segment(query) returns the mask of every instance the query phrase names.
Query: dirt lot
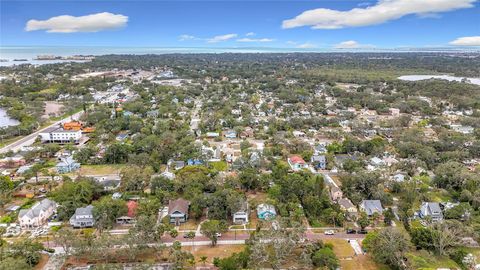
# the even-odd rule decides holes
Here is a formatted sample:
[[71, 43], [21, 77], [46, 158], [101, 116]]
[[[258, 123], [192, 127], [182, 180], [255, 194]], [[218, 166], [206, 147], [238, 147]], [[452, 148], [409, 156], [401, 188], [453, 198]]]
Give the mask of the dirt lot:
[[52, 116], [54, 117], [62, 114], [62, 110], [64, 106], [64, 105], [58, 102], [52, 101], [46, 101], [45, 104], [45, 112], [43, 116], [41, 117], [46, 118], [48, 118]]

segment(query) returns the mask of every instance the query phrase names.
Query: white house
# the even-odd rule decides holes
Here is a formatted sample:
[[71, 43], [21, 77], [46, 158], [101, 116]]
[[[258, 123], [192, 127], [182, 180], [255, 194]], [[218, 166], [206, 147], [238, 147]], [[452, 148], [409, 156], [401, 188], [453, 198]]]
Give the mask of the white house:
[[245, 224], [249, 222], [249, 207], [247, 202], [244, 202], [240, 208], [234, 213], [233, 214], [233, 223], [240, 224]]
[[43, 199], [42, 201], [35, 204], [29, 209], [24, 209], [20, 210], [18, 217], [19, 223], [22, 228], [32, 228], [41, 226], [47, 222], [47, 219], [53, 215], [57, 208], [57, 204], [55, 202], [48, 199]]

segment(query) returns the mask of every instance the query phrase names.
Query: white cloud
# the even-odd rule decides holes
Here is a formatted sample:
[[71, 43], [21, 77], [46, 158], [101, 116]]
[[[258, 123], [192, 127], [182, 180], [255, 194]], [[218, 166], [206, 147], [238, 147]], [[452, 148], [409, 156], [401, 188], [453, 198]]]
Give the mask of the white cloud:
[[196, 37], [191, 35], [184, 34], [179, 36], [179, 41], [184, 41], [197, 39]]
[[362, 8], [354, 8], [347, 11], [343, 11], [321, 8], [305, 11], [299, 15], [292, 19], [284, 20], [282, 26], [284, 28], [292, 28], [306, 26], [312, 26], [313, 29], [337, 29], [349, 27], [358, 27], [379, 24], [392, 20], [398, 19], [404, 16], [414, 14], [419, 15], [445, 12], [458, 9], [474, 7], [474, 3], [478, 0], [379, 0], [375, 5]]
[[341, 42], [335, 45], [334, 48], [339, 49], [356, 49], [367, 48], [371, 48], [375, 47], [373, 45], [365, 44], [361, 44], [356, 41], [352, 40], [347, 41]]
[[307, 42], [302, 44], [301, 44], [295, 47], [297, 48], [306, 49], [311, 48], [315, 48], [316, 46], [317, 45]]
[[253, 32], [249, 32], [245, 35], [248, 37], [249, 36], [254, 36], [257, 34]]
[[239, 35], [233, 33], [231, 34], [227, 34], [223, 35], [215, 36], [212, 38], [207, 39], [207, 42], [210, 43], [216, 43], [230, 40], [231, 39], [235, 38]]
[[270, 42], [274, 41], [274, 39], [266, 38], [242, 38], [240, 39], [235, 40], [238, 42]]
[[450, 45], [463, 46], [480, 46], [480, 36], [471, 36], [467, 37], [462, 37], [455, 39], [457, 40], [452, 41], [449, 43]]
[[86, 32], [95, 32], [120, 28], [126, 26], [129, 17], [119, 14], [114, 14], [107, 12], [102, 13], [99, 13], [76, 17], [68, 15], [63, 15], [50, 18], [46, 20], [29, 20], [26, 25], [25, 30], [28, 31], [45, 30], [50, 33], [63, 33]]
[[286, 43], [289, 45], [297, 45], [298, 43], [294, 41], [287, 41]]

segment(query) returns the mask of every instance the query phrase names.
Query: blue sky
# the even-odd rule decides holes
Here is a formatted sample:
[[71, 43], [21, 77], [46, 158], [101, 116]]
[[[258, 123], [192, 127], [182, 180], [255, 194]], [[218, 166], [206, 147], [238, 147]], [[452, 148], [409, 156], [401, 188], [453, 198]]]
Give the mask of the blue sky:
[[[374, 48], [470, 46], [480, 46], [480, 2], [476, 0], [420, 0], [346, 1], [300, 1], [296, 0], [270, 1], [143, 1], [123, 0], [109, 1], [75, 0], [51, 1], [1, 0], [0, 46], [124, 46], [147, 47], [222, 47], [323, 48], [365, 49]], [[62, 15], [69, 15], [74, 17], [57, 17]]]

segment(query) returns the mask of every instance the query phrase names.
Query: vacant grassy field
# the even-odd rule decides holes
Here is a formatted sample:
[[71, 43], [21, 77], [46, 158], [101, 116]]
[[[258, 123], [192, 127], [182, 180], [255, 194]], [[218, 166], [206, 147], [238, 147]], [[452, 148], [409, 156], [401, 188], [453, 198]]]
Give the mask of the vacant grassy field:
[[441, 268], [460, 269], [458, 265], [453, 261], [447, 257], [443, 256], [437, 256], [423, 250], [419, 251], [413, 252], [407, 255], [409, 261], [412, 265], [412, 269], [434, 269]]
[[365, 255], [360, 255], [348, 260], [340, 260], [341, 269], [346, 270], [377, 270], [390, 269], [384, 265], [380, 265], [374, 262], [369, 256]]
[[[206, 246], [182, 247], [182, 249], [190, 252], [194, 255], [197, 262], [199, 262], [201, 256], [207, 256], [207, 263], [212, 263], [214, 257], [224, 258], [230, 256], [234, 253], [238, 253], [244, 250], [245, 245], [218, 245], [214, 247]], [[202, 265], [201, 263], [197, 263], [198, 267]]]
[[117, 174], [126, 166], [123, 164], [110, 164], [108, 165], [82, 165], [79, 172], [82, 175], [100, 175], [113, 174]]
[[356, 255], [353, 249], [347, 240], [341, 239], [337, 239], [331, 238], [333, 239], [328, 239], [324, 240], [325, 243], [329, 243], [333, 244], [333, 249], [338, 258], [340, 259], [348, 257], [352, 257]]

